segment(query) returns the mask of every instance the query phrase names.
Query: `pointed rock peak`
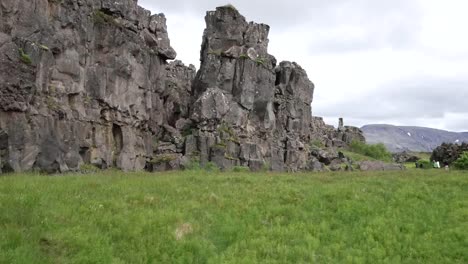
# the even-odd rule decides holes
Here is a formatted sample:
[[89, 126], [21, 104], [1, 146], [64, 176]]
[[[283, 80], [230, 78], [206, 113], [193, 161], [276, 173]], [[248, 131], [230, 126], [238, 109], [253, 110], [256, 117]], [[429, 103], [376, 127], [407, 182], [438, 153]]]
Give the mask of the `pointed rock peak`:
[[227, 5], [220, 6], [216, 8], [216, 11], [219, 12], [226, 12], [226, 14], [229, 14], [236, 15], [240, 16], [240, 14], [236, 7], [231, 4], [225, 4]]
[[244, 16], [242, 16], [239, 12], [233, 5], [229, 4], [227, 5], [217, 7], [215, 11], [209, 11], [208, 10], [206, 19], [208, 24], [210, 24], [210, 19], [212, 24], [218, 23], [220, 22], [238, 24], [246, 24], [247, 22]]

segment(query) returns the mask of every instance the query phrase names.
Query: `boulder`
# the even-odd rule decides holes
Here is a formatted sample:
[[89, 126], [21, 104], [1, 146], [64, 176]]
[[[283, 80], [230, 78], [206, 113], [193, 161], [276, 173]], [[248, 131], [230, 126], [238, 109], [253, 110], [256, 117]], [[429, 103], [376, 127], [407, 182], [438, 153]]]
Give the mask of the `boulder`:
[[416, 162], [421, 159], [418, 156], [411, 154], [407, 152], [402, 152], [398, 153], [395, 153], [391, 156], [393, 156], [393, 161], [397, 163], [403, 163]]
[[457, 144], [445, 143], [435, 149], [432, 154], [430, 160], [433, 161], [438, 161], [443, 165], [450, 165], [455, 161], [461, 156], [463, 152], [468, 152], [468, 143]]
[[335, 160], [339, 160], [340, 158], [340, 156], [338, 152], [332, 148], [328, 149], [312, 148], [310, 154], [311, 152], [311, 155], [318, 159], [320, 162], [326, 164], [324, 165], [329, 165]]

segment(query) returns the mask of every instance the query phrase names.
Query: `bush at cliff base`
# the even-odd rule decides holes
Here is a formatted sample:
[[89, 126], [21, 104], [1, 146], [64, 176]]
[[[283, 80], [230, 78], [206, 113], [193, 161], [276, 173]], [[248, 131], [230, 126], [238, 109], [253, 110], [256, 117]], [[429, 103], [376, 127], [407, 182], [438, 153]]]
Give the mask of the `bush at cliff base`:
[[390, 161], [392, 160], [392, 156], [391, 154], [386, 148], [383, 144], [368, 145], [368, 144], [358, 141], [353, 141], [350, 145], [350, 150], [356, 153], [358, 153], [379, 160], [386, 161]]
[[431, 169], [433, 168], [433, 164], [429, 161], [425, 160], [421, 160], [416, 163], [417, 168], [426, 169]]
[[463, 170], [468, 170], [468, 152], [464, 152], [453, 164], [455, 168]]

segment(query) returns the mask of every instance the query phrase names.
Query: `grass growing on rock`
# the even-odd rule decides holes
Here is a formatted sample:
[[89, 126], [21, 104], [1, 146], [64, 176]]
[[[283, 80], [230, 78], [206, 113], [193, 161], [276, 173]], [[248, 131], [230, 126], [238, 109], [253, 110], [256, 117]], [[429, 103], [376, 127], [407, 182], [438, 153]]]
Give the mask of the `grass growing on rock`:
[[255, 174], [250, 172], [210, 173], [201, 170], [152, 174], [111, 171], [88, 175], [44, 176], [29, 174], [0, 177], [0, 263], [468, 263], [468, 174], [461, 172], [446, 172], [442, 170], [368, 173], [280, 174], [265, 173]]
[[32, 63], [31, 57], [28, 54], [27, 55], [21, 47], [18, 51], [19, 53], [20, 59], [23, 63], [27, 65], [31, 65]]

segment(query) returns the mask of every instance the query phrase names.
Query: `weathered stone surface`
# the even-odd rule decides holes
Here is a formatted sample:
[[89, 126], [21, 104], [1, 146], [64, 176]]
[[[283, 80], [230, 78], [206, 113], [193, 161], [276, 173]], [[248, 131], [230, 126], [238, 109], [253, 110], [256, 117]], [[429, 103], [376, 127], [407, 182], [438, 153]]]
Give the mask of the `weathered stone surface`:
[[[158, 171], [182, 168], [192, 160], [199, 160], [203, 165], [211, 161], [226, 170], [234, 166], [247, 166], [254, 170], [268, 169], [278, 171], [324, 170], [323, 163], [329, 164], [337, 157], [331, 148], [348, 144], [354, 139], [362, 140], [359, 129], [341, 126], [338, 130], [326, 125], [320, 118], [312, 117], [311, 103], [313, 98], [314, 86], [303, 69], [295, 62], [282, 62], [277, 65], [276, 59], [268, 53], [268, 40], [269, 26], [248, 21], [236, 10], [226, 5], [208, 13], [205, 18], [207, 26], [203, 35], [200, 69], [197, 73], [194, 66], [185, 67], [180, 61], [166, 62], [177, 56], [170, 44], [164, 14], [154, 15], [138, 6], [136, 0], [85, 0], [81, 1], [3, 0], [0, 6], [0, 170], [4, 172], [37, 169], [48, 172], [62, 172], [79, 169], [82, 164], [92, 164], [101, 168], [115, 167], [125, 170], [143, 170]], [[324, 152], [310, 149], [314, 140], [331, 149]]]
[[[204, 32], [201, 56], [201, 65], [194, 82], [195, 102], [191, 117], [204, 138], [207, 134], [214, 138], [218, 138], [223, 145], [227, 141], [236, 142], [240, 147], [240, 153], [228, 153], [231, 161], [239, 160], [241, 166], [248, 166], [253, 170], [265, 169], [294, 171], [305, 170], [310, 167], [308, 148], [312, 135], [310, 128], [312, 117], [311, 108], [314, 86], [303, 69], [295, 62], [282, 62], [276, 67], [276, 59], [268, 53], [268, 37], [269, 27], [262, 24], [249, 23], [234, 9], [226, 6], [207, 13], [206, 19], [207, 27]], [[201, 144], [199, 151], [204, 161], [206, 148]], [[213, 159], [223, 167], [226, 162], [218, 157]]]
[[387, 171], [404, 170], [406, 169], [404, 165], [402, 164], [391, 164], [379, 161], [363, 161], [358, 163], [359, 169], [362, 171]]
[[307, 170], [317, 172], [321, 172], [325, 170], [325, 167], [317, 158], [313, 157], [309, 157], [308, 163]]
[[431, 161], [438, 161], [443, 165], [450, 165], [458, 159], [463, 153], [464, 152], [468, 152], [468, 143], [456, 144], [445, 143], [440, 146], [436, 148], [433, 152], [431, 156]]
[[3, 0], [0, 6], [0, 128], [8, 136], [3, 140], [2, 157], [2, 167], [10, 167], [17, 172], [36, 168], [49, 172], [74, 170], [84, 163], [91, 163], [103, 167], [114, 166], [126, 170], [142, 170], [153, 157], [155, 149], [151, 142], [170, 134], [171, 142], [174, 136], [167, 127], [174, 127], [176, 122], [184, 116], [188, 118], [192, 80], [196, 69], [184, 67], [179, 61], [168, 64], [164, 60], [175, 58], [176, 52], [171, 48], [163, 15], [152, 15], [132, 0], [89, 0], [83, 1]]
[[401, 163], [416, 162], [420, 159], [419, 157], [414, 155], [407, 152], [401, 152], [399, 153], [395, 153], [391, 156], [393, 156], [393, 161], [397, 163]]
[[339, 153], [337, 152], [333, 149], [322, 149], [315, 147], [314, 146], [311, 150], [311, 155], [318, 159], [320, 162], [326, 164], [324, 165], [329, 165], [335, 160], [339, 160], [340, 158]]

